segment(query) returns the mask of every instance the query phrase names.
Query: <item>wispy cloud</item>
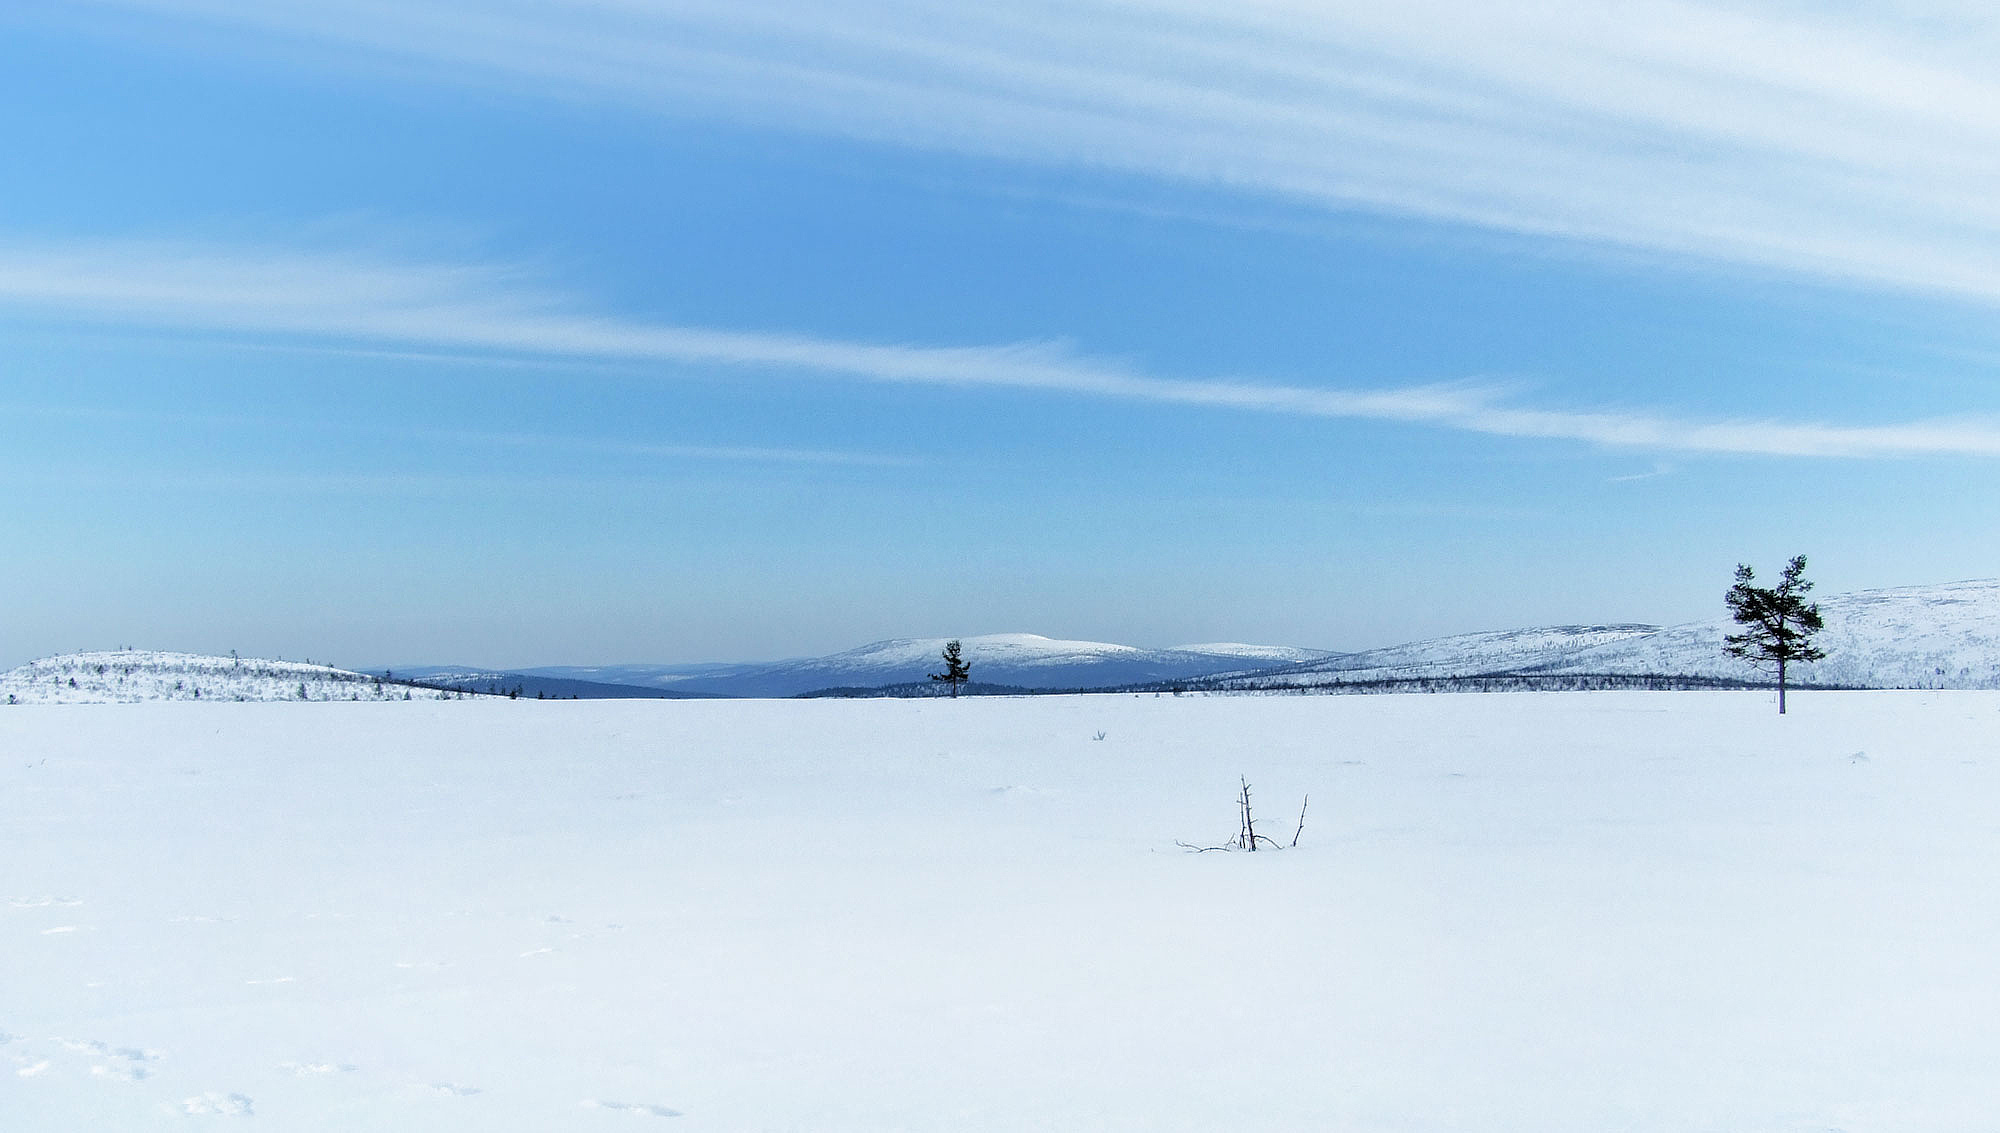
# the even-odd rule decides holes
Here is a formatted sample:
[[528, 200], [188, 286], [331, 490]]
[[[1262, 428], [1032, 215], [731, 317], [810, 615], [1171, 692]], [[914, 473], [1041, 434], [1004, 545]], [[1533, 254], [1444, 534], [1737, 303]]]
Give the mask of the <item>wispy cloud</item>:
[[1674, 470], [1668, 464], [1656, 462], [1650, 471], [1608, 477], [1606, 483], [1625, 483], [1643, 481], [1672, 475]]
[[[302, 431], [354, 434], [411, 441], [425, 445], [541, 451], [682, 461], [896, 468], [917, 466], [925, 462], [916, 457], [848, 450], [781, 446], [719, 446], [635, 441], [534, 432], [457, 429], [335, 421], [322, 418], [307, 420], [228, 414], [140, 411], [91, 406], [63, 406], [0, 403], [0, 415], [49, 419], [138, 420], [292, 435]], [[458, 358], [466, 363], [547, 364], [543, 359], [495, 359], [490, 356]], [[367, 356], [387, 356], [433, 360], [440, 355], [408, 352], [356, 351]]]
[[214, 493], [230, 499], [245, 493], [303, 493], [336, 496], [373, 495], [389, 497], [492, 497], [499, 492], [511, 497], [534, 496], [559, 499], [614, 489], [648, 492], [685, 490], [687, 482], [658, 476], [622, 475], [531, 475], [305, 472], [235, 467], [204, 470], [149, 470], [142, 476], [96, 466], [55, 466], [32, 469], [9, 479], [24, 488], [47, 488], [68, 491], [92, 489], [128, 496], [136, 494]]
[[450, 443], [594, 453], [616, 456], [654, 457], [684, 460], [871, 467], [907, 467], [922, 463], [915, 458], [840, 450], [763, 446], [724, 446], [642, 443], [542, 434], [452, 430], [413, 430], [430, 440]]
[[1867, 426], [1781, 421], [1698, 421], [1651, 413], [1532, 408], [1514, 404], [1496, 387], [1471, 382], [1372, 389], [1311, 387], [1239, 378], [1186, 378], [1151, 375], [1047, 343], [971, 346], [881, 344], [788, 334], [667, 325], [597, 314], [506, 269], [469, 265], [409, 264], [357, 256], [164, 244], [120, 244], [0, 249], [0, 308], [52, 316], [231, 335], [270, 335], [346, 348], [354, 345], [472, 351], [511, 361], [524, 357], [685, 364], [771, 370], [891, 383], [1021, 390], [1332, 419], [1398, 422], [1503, 436], [1584, 442], [1611, 447], [1665, 451], [1832, 457], [2000, 455], [2000, 422], [1954, 419]]
[[937, 5], [888, 0], [553, 0], [532, 5], [463, 0], [300, 0], [248, 5], [232, 0], [99, 0], [103, 6], [241, 30], [259, 54], [286, 43], [358, 59], [403, 61], [429, 78], [494, 84], [534, 96], [608, 98], [671, 114], [710, 114], [794, 129], [1051, 165], [1088, 166], [1300, 200], [1334, 209], [1363, 209], [1979, 298], [2000, 296], [2000, 72], [2000, 22], [1984, 4], [1809, 5], [1685, 0], [1496, 4], [1470, 0], [1237, 0], [1031, 0], [1003, 5]]

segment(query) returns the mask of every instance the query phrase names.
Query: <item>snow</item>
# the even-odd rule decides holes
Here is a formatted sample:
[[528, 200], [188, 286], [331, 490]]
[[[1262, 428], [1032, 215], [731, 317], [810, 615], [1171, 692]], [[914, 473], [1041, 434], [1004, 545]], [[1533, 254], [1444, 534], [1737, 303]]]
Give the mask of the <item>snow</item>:
[[292, 700], [402, 700], [404, 696], [437, 698], [440, 693], [381, 682], [372, 676], [309, 663], [136, 650], [76, 653], [41, 659], [0, 674], [0, 704], [112, 703], [169, 700], [254, 701]]
[[[1942, 585], [1865, 591], [1823, 598], [1818, 604], [1826, 626], [1815, 642], [1829, 654], [1825, 662], [1795, 667], [1789, 675], [1798, 681], [1881, 687], [2000, 689], [2000, 580], [1977, 580]], [[1739, 676], [1752, 671], [1744, 663], [1725, 658], [1721, 652], [1723, 636], [1740, 628], [1722, 620], [1672, 628], [1647, 639], [1621, 642], [1575, 656], [1555, 671], [1724, 673]]]
[[[1331, 656], [1323, 651], [1283, 646], [1223, 645], [1154, 650], [1113, 643], [1057, 639], [1029, 633], [998, 633], [958, 637], [975, 682], [1029, 688], [1101, 688], [1155, 681], [1185, 680], [1224, 672]], [[927, 637], [882, 640], [826, 656], [747, 665], [555, 667], [524, 670], [530, 674], [625, 683], [718, 695], [780, 697], [835, 688], [871, 688], [922, 681], [941, 668], [940, 653], [949, 638]]]
[[[1612, 693], [1269, 698], [1114, 696], [942, 701], [628, 701], [50, 705], [0, 711], [0, 1128], [148, 1130], [249, 1127], [284, 1130], [895, 1129], [1683, 1131], [1986, 1131], [1998, 1111], [2000, 890], [1991, 864], [2000, 857], [2000, 693], [1801, 693], [1781, 719], [1765, 693]], [[1302, 795], [1312, 796], [1299, 849], [1250, 855], [1180, 851], [1231, 835], [1237, 775], [1248, 775], [1265, 829], [1289, 838]]]
[[[1623, 674], [1708, 677], [1739, 681], [1769, 679], [1747, 663], [1724, 654], [1723, 638], [1739, 629], [1724, 616], [1712, 620], [1664, 628], [1641, 625], [1567, 626], [1470, 634], [1339, 656], [1235, 683], [1245, 685], [1306, 687], [1355, 682], [1513, 674]], [[1815, 642], [1829, 654], [1823, 663], [1793, 666], [1787, 676], [1795, 682], [1875, 688], [2000, 689], [2000, 580], [1974, 580], [1947, 584], [1866, 591], [1822, 597], [1818, 602], [1826, 626]]]
[[[1059, 640], [1028, 633], [983, 634], [959, 639], [964, 650], [987, 657], [990, 663], [1018, 665], [1062, 665], [1110, 656], [1121, 657], [1144, 652], [1133, 646], [1089, 641]], [[876, 665], [935, 665], [947, 638], [917, 638], [881, 641], [813, 661], [829, 667]]]
[[[1335, 674], [1331, 679], [1347, 682], [1449, 676], [1479, 675], [1529, 666], [1549, 666], [1609, 643], [1652, 637], [1659, 627], [1640, 625], [1593, 625], [1552, 627], [1471, 633], [1336, 656], [1299, 667], [1299, 674]], [[1299, 680], [1300, 684], [1316, 683], [1311, 680]]]
[[1330, 651], [1290, 646], [1274, 646], [1231, 642], [1182, 645], [1173, 647], [1172, 652], [1201, 654], [1221, 658], [1229, 658], [1269, 665], [1289, 664], [1327, 659], [1339, 655]]

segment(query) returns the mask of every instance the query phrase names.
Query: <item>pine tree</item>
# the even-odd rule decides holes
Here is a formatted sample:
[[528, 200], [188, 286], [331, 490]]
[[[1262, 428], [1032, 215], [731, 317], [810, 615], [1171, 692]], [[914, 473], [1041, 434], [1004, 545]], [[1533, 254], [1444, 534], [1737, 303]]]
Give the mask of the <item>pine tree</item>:
[[1753, 570], [1747, 565], [1738, 564], [1734, 584], [1724, 597], [1735, 622], [1745, 627], [1744, 632], [1725, 636], [1724, 651], [1775, 673], [1778, 683], [1778, 712], [1786, 712], [1787, 666], [1794, 662], [1815, 662], [1827, 655], [1810, 641], [1824, 626], [1816, 603], [1806, 603], [1804, 596], [1814, 585], [1803, 577], [1807, 559], [1801, 554], [1787, 564], [1776, 587], [1755, 587]]
[[962, 659], [960, 640], [952, 639], [945, 644], [941, 655], [946, 667], [946, 672], [942, 674], [930, 674], [930, 680], [945, 682], [949, 685], [951, 697], [956, 698], [962, 685], [968, 681], [970, 665]]

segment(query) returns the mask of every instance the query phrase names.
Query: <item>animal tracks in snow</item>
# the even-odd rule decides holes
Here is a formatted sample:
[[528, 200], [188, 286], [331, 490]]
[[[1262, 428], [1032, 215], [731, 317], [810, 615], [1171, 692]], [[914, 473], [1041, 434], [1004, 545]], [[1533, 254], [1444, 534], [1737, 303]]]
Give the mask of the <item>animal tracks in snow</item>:
[[81, 898], [53, 896], [38, 896], [36, 897], [10, 897], [7, 901], [8, 907], [16, 909], [31, 909], [57, 907], [75, 907], [83, 903]]
[[[99, 1061], [89, 1067], [89, 1074], [94, 1078], [121, 1083], [137, 1083], [150, 1077], [152, 1072], [145, 1064], [159, 1060], [163, 1056], [157, 1051], [132, 1047], [115, 1047], [101, 1040], [58, 1037], [51, 1040], [64, 1049]], [[37, 1073], [49, 1064], [43, 1062]]]
[[1006, 785], [986, 789], [987, 793], [995, 797], [1007, 799], [1032, 799], [1053, 797], [1058, 793], [1045, 788], [1023, 785]]
[[[52, 1036], [47, 1040], [56, 1047], [87, 1060], [89, 1078], [100, 1082], [134, 1085], [154, 1079], [155, 1071], [151, 1065], [164, 1057], [158, 1050], [132, 1046], [116, 1046], [101, 1039]], [[253, 1116], [253, 1099], [241, 1093], [206, 1092], [167, 1105], [167, 1109], [191, 1116]], [[39, 1051], [11, 1055], [17, 1077], [25, 1079], [38, 1078], [56, 1068], [55, 1078], [70, 1073], [68, 1064], [57, 1070], [57, 1060], [38, 1056]], [[0, 1032], [0, 1046], [25, 1041], [21, 1037]]]
[[356, 1073], [360, 1069], [353, 1064], [309, 1063], [292, 1061], [279, 1064], [279, 1069], [286, 1070], [299, 1077], [309, 1077], [334, 1074]]
[[589, 1099], [581, 1103], [583, 1108], [596, 1109], [627, 1114], [635, 1116], [660, 1117], [662, 1118], [683, 1116], [682, 1112], [658, 1105]]
[[253, 1099], [247, 1095], [236, 1093], [207, 1092], [201, 1095], [184, 1099], [180, 1104], [182, 1111], [189, 1116], [254, 1116]]
[[53, 1039], [58, 1045], [75, 1052], [136, 1062], [157, 1061], [162, 1057], [159, 1051], [129, 1047], [113, 1047], [103, 1041], [92, 1039], [75, 1039], [58, 1037]]
[[[89, 1077], [102, 1081], [130, 1084], [150, 1079], [155, 1072], [147, 1065], [163, 1058], [159, 1051], [127, 1046], [115, 1046], [98, 1039], [51, 1036], [48, 1041], [64, 1051], [81, 1056], [90, 1063], [88, 1070]], [[25, 1079], [39, 1078], [54, 1069], [62, 1077], [68, 1067], [59, 1069], [57, 1060], [42, 1056], [43, 1050], [23, 1049], [8, 1055], [18, 1077]], [[32, 1045], [21, 1036], [0, 1032], [0, 1046], [21, 1042], [25, 1048]]]
[[468, 1097], [477, 1095], [483, 1092], [480, 1088], [467, 1086], [448, 1082], [429, 1083], [430, 1090], [443, 1095], [457, 1097]]

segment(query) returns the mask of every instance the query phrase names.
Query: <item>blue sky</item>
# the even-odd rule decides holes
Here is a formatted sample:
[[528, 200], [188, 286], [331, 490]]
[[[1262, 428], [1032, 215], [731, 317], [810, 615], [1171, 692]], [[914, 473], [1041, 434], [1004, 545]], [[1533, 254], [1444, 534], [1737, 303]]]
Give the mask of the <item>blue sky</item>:
[[1234, 639], [1352, 649], [1453, 632], [1552, 622], [1712, 618], [1735, 563], [1809, 554], [1823, 592], [1991, 576], [1999, 559], [2000, 84], [1986, 76], [2000, 30], [1980, 9], [1637, 4], [1612, 21], [1587, 4], [1505, 12], [1442, 0], [1399, 5], [1080, 3], [963, 7], [895, 3], [294, 3], [264, 11], [220, 0], [25, 4], [0, 18], [0, 454], [11, 489], [0, 541], [0, 661], [120, 644], [372, 663], [427, 660], [501, 665], [762, 658], [823, 652], [883, 636], [1023, 631], [1152, 645]]

